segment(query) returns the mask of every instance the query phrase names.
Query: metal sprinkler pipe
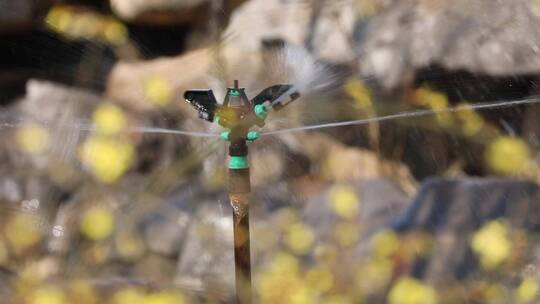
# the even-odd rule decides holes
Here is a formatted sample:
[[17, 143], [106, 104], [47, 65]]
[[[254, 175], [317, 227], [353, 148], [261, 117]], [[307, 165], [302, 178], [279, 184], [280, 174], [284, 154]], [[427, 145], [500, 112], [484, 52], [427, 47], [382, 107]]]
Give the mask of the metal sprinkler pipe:
[[259, 138], [260, 133], [256, 131], [250, 131], [251, 127], [256, 126], [263, 127], [268, 113], [266, 102], [276, 111], [281, 109], [300, 96], [297, 91], [292, 85], [276, 85], [266, 88], [250, 101], [247, 97], [244, 88], [240, 88], [236, 79], [233, 88], [228, 88], [223, 104], [218, 104], [211, 90], [187, 90], [184, 95], [187, 102], [197, 110], [201, 119], [216, 123], [229, 130], [221, 133], [221, 139], [229, 142], [229, 160], [228, 187], [229, 197], [233, 213], [234, 245], [236, 290], [236, 302], [242, 304], [252, 303], [251, 265], [250, 246], [249, 213], [249, 194], [251, 190], [247, 141], [254, 141]]

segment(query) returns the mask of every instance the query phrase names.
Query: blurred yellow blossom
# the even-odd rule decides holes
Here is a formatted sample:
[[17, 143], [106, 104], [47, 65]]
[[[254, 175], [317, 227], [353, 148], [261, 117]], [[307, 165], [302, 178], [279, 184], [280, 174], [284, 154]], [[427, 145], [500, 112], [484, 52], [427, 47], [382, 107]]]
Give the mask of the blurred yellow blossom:
[[64, 293], [61, 289], [54, 287], [42, 287], [33, 292], [31, 297], [30, 304], [68, 304]]
[[500, 304], [507, 303], [507, 291], [505, 287], [501, 284], [497, 283], [486, 284], [486, 288], [484, 291], [484, 297], [485, 303], [492, 304]]
[[284, 275], [291, 274], [291, 275], [299, 273], [300, 269], [300, 265], [298, 259], [294, 256], [290, 254], [283, 252], [278, 252], [271, 262], [268, 268], [271, 273], [275, 274]]
[[95, 243], [89, 246], [85, 246], [81, 253], [81, 257], [83, 262], [87, 264], [95, 266], [97, 265], [101, 265], [106, 262], [107, 262], [109, 258], [111, 253], [110, 246], [100, 243]]
[[43, 152], [49, 147], [49, 143], [50, 139], [49, 134], [47, 130], [37, 125], [32, 124], [23, 127], [17, 130], [16, 135], [16, 141], [18, 146], [21, 150], [30, 154], [38, 154]]
[[151, 293], [146, 296], [143, 303], [146, 304], [181, 304], [186, 303], [186, 302], [184, 298], [180, 293], [165, 291], [160, 291], [162, 292]]
[[467, 136], [474, 136], [480, 132], [484, 125], [484, 119], [475, 111], [471, 108], [469, 103], [465, 102], [461, 102], [463, 103], [458, 104], [456, 108], [460, 110], [455, 113], [461, 121], [461, 126], [463, 134]]
[[298, 222], [299, 220], [298, 214], [291, 208], [281, 208], [277, 213], [276, 218], [276, 222], [279, 227], [282, 231], [285, 231], [289, 229], [289, 227]]
[[417, 105], [427, 107], [437, 112], [436, 114], [436, 118], [439, 124], [444, 127], [450, 127], [453, 122], [451, 114], [443, 111], [448, 110], [449, 102], [447, 96], [440, 92], [438, 92], [428, 88], [420, 88], [415, 91], [413, 98], [413, 102]]
[[60, 32], [66, 32], [70, 25], [73, 19], [73, 15], [71, 11], [67, 8], [63, 6], [55, 6], [49, 11], [45, 19], [46, 24], [53, 30]]
[[357, 243], [360, 237], [360, 227], [357, 223], [346, 221], [348, 222], [340, 222], [335, 225], [334, 230], [334, 237], [338, 244], [344, 247], [348, 247], [353, 245]]
[[146, 304], [145, 301], [145, 296], [144, 292], [137, 288], [132, 287], [128, 287], [123, 289], [122, 289], [114, 293], [111, 299], [112, 304]]
[[437, 294], [435, 290], [431, 287], [413, 278], [409, 277], [402, 277], [394, 284], [389, 293], [388, 298], [388, 304], [433, 304], [437, 303]]
[[434, 105], [437, 107], [445, 107], [448, 105], [448, 101], [447, 97], [443, 94], [439, 92], [433, 90], [426, 87], [422, 87], [414, 91], [413, 102], [418, 105], [426, 107]]
[[298, 254], [304, 254], [308, 253], [312, 246], [315, 240], [315, 236], [311, 228], [304, 224], [298, 223], [290, 226], [286, 235], [285, 240], [289, 248], [294, 252]]
[[146, 79], [144, 83], [144, 92], [149, 101], [155, 105], [160, 106], [164, 106], [168, 104], [171, 98], [172, 94], [172, 88], [170, 83], [162, 77], [158, 76], [153, 76]]
[[124, 43], [128, 40], [128, 30], [126, 26], [116, 19], [109, 16], [105, 16], [88, 10], [81, 10], [75, 7], [62, 5], [58, 5], [50, 9], [45, 19], [45, 23], [49, 29], [64, 35], [69, 38], [78, 39], [78, 38], [95, 39], [99, 39], [112, 45], [120, 45]]
[[333, 211], [340, 216], [344, 218], [351, 219], [357, 217], [359, 213], [360, 207], [360, 199], [354, 190], [354, 189], [348, 186], [337, 186], [329, 192], [329, 200], [330, 206]]
[[128, 31], [125, 25], [117, 20], [111, 18], [107, 18], [103, 23], [103, 29], [104, 27], [103, 34], [105, 40], [111, 44], [116, 45], [124, 44], [128, 39]]
[[70, 282], [69, 287], [69, 296], [74, 299], [77, 299], [77, 304], [98, 304], [99, 302], [98, 296], [95, 290], [87, 280], [77, 279]]
[[99, 180], [105, 183], [113, 183], [121, 177], [133, 162], [134, 154], [134, 149], [132, 144], [126, 141], [104, 137], [95, 136], [87, 139], [82, 148], [82, 160], [85, 165], [89, 167], [94, 176]]
[[328, 292], [332, 288], [333, 284], [333, 275], [330, 270], [325, 267], [316, 267], [307, 271], [305, 278], [308, 287], [322, 294]]
[[511, 244], [508, 238], [508, 229], [505, 223], [497, 219], [487, 223], [476, 232], [473, 237], [471, 243], [472, 248], [477, 255], [479, 255], [480, 261], [482, 266], [488, 269], [491, 269], [497, 267], [509, 257], [511, 249]]
[[349, 96], [351, 96], [355, 101], [358, 107], [361, 109], [372, 108], [372, 102], [371, 95], [369, 91], [361, 80], [357, 79], [351, 79], [346, 82], [345, 86], [345, 90]]
[[487, 148], [485, 157], [488, 165], [494, 172], [505, 175], [516, 173], [520, 173], [524, 171], [530, 163], [530, 151], [528, 146], [522, 139], [513, 137], [503, 136], [491, 142]]
[[7, 248], [3, 240], [0, 237], [0, 266], [5, 265], [8, 261], [9, 257]]
[[93, 121], [96, 126], [99, 133], [106, 135], [113, 135], [118, 133], [126, 127], [127, 123], [126, 118], [122, 109], [115, 105], [110, 103], [103, 103], [98, 106], [94, 112], [92, 117]]
[[379, 232], [373, 237], [372, 242], [372, 249], [374, 257], [388, 257], [394, 255], [399, 248], [400, 242], [398, 235], [392, 230], [387, 229]]
[[355, 276], [355, 281], [362, 291], [367, 294], [379, 291], [387, 285], [391, 278], [393, 269], [393, 265], [390, 259], [384, 258], [372, 258], [367, 261], [359, 266], [356, 271]]
[[17, 214], [10, 217], [7, 222], [4, 232], [5, 232], [5, 236], [11, 248], [17, 253], [25, 250], [32, 246], [36, 245], [41, 239], [42, 235], [37, 225], [37, 223], [30, 215], [22, 214]]
[[298, 273], [285, 271], [283, 272], [276, 272], [272, 270], [273, 266], [270, 270], [262, 273], [259, 281], [257, 290], [259, 294], [260, 300], [257, 302], [271, 304], [275, 303], [292, 304], [308, 304], [315, 303], [315, 299], [316, 297], [312, 290], [310, 290], [306, 283], [298, 276]]
[[358, 303], [362, 303], [364, 302], [360, 302], [359, 299], [355, 299], [354, 302], [349, 296], [345, 295], [332, 295], [327, 297], [321, 302], [324, 304], [347, 304]]
[[536, 17], [539, 18], [540, 18], [540, 0], [534, 0], [533, 5], [533, 11]]
[[518, 303], [525, 303], [530, 302], [536, 299], [540, 290], [540, 287], [537, 280], [531, 277], [526, 277], [521, 283], [518, 287], [515, 292], [515, 297]]
[[63, 33], [74, 38], [83, 37], [89, 39], [93, 38], [98, 34], [100, 25], [100, 19], [94, 14], [88, 13], [84, 13], [74, 17], [70, 23], [69, 27], [64, 30]]
[[314, 251], [317, 262], [321, 265], [326, 265], [330, 266], [334, 264], [337, 260], [338, 256], [338, 252], [336, 246], [334, 246], [327, 244], [320, 244], [315, 247]]
[[143, 242], [138, 235], [132, 232], [121, 232], [115, 240], [116, 249], [119, 254], [125, 259], [130, 260], [135, 260], [143, 255], [145, 251], [145, 247]]
[[114, 216], [111, 210], [104, 207], [97, 206], [89, 209], [84, 214], [80, 225], [80, 229], [83, 234], [87, 237], [93, 240], [101, 240], [107, 238], [112, 232], [114, 228]]

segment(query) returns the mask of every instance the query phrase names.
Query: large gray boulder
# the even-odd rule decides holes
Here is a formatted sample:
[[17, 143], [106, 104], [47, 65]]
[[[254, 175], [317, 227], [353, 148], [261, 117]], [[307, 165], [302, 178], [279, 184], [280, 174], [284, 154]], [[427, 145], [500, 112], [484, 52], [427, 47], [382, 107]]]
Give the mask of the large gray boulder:
[[357, 31], [357, 45], [360, 50], [360, 65], [363, 75], [374, 78], [386, 88], [394, 88], [402, 84], [416, 70], [434, 64], [440, 65], [449, 70], [466, 70], [495, 76], [538, 73], [540, 69], [540, 18], [537, 1], [525, 0], [507, 1], [501, 0], [447, 1], [400, 0], [387, 2], [387, 6], [366, 25], [362, 23], [357, 24], [365, 29]]

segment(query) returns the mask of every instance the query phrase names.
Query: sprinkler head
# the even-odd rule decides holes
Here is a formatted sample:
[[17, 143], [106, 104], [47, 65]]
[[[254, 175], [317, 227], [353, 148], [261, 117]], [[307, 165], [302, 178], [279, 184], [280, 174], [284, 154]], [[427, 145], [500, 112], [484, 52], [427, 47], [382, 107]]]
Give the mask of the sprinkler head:
[[216, 122], [223, 127], [241, 133], [239, 136], [246, 138], [250, 128], [256, 125], [260, 127], [264, 126], [268, 111], [267, 107], [264, 103], [269, 102], [270, 106], [275, 110], [280, 110], [293, 101], [297, 99], [300, 95], [294, 86], [286, 84], [280, 84], [269, 87], [265, 89], [249, 101], [244, 88], [239, 87], [238, 80], [234, 80], [234, 87], [227, 88], [224, 100], [222, 104], [218, 104], [215, 98], [212, 90], [187, 90], [184, 95], [185, 100], [197, 110], [200, 118], [212, 122]]

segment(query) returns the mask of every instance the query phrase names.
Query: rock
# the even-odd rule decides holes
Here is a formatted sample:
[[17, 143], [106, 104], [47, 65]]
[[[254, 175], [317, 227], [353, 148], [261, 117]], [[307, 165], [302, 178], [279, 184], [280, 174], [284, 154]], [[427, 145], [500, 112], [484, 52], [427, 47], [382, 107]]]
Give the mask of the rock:
[[255, 51], [261, 49], [261, 41], [279, 39], [291, 44], [306, 45], [313, 50], [313, 54], [319, 59], [335, 63], [343, 63], [352, 60], [355, 56], [349, 41], [350, 37], [345, 33], [352, 32], [356, 11], [352, 1], [327, 1], [327, 2], [311, 0], [307, 2], [286, 2], [278, 0], [253, 0], [246, 3], [234, 11], [229, 25], [224, 34], [227, 38], [227, 43], [245, 50]]
[[[77, 145], [87, 134], [90, 127], [87, 122], [92, 109], [101, 100], [98, 96], [87, 92], [44, 81], [30, 80], [27, 84], [25, 97], [19, 101], [13, 106], [11, 119], [13, 128], [9, 130], [12, 136], [6, 147], [14, 165], [20, 165], [29, 160], [34, 169], [45, 170], [59, 162], [71, 162], [77, 159]], [[21, 154], [21, 146], [17, 144], [16, 133], [25, 127], [35, 125], [42, 129], [48, 139], [44, 144], [49, 148], [41, 153], [33, 154], [29, 153]]]
[[177, 266], [177, 275], [175, 279], [176, 284], [188, 290], [204, 290], [207, 294], [207, 298], [214, 299], [230, 299], [234, 294], [234, 263], [232, 215], [228, 201], [222, 199], [217, 201], [209, 201], [200, 203], [197, 211], [192, 218]]
[[[124, 20], [133, 21], [156, 25], [187, 24], [191, 24], [210, 23], [211, 15], [211, 1], [207, 0], [138, 0], [134, 1], [124, 0], [110, 0], [111, 7], [116, 14]], [[226, 20], [229, 13], [244, 0], [226, 0], [221, 2], [221, 13]]]
[[177, 258], [181, 251], [182, 245], [188, 234], [188, 230], [191, 223], [191, 219], [196, 209], [191, 203], [195, 198], [191, 189], [169, 200], [165, 200], [153, 210], [149, 214], [145, 214], [142, 218], [142, 223], [144, 239], [147, 246], [153, 252], [173, 258]]
[[469, 246], [472, 234], [485, 223], [491, 220], [504, 218], [513, 229], [521, 229], [532, 234], [538, 232], [540, 228], [540, 217], [536, 211], [540, 202], [540, 191], [539, 186], [531, 182], [492, 178], [478, 179], [473, 178], [456, 180], [434, 178], [425, 182], [410, 206], [405, 213], [393, 222], [392, 227], [401, 232], [425, 231], [430, 233], [434, 240], [433, 250], [426, 261], [418, 261], [412, 265], [410, 271], [438, 285], [453, 279], [463, 279], [470, 275], [477, 270], [477, 263]]
[[339, 216], [331, 207], [331, 198], [333, 191], [340, 187], [346, 187], [354, 192], [358, 200], [358, 215], [351, 214], [351, 218], [358, 226], [358, 233], [365, 236], [369, 235], [374, 231], [387, 224], [409, 206], [409, 197], [396, 183], [388, 179], [366, 179], [364, 180], [356, 180], [352, 182], [336, 184], [327, 187], [317, 196], [308, 201], [302, 211], [302, 216], [308, 224], [314, 227], [320, 241], [330, 241], [333, 237], [332, 232], [338, 222], [344, 218]]
[[172, 15], [171, 12], [176, 12], [174, 15], [183, 21], [188, 20], [192, 20], [196, 16], [192, 16], [198, 7], [207, 2], [207, 0], [155, 0], [145, 1], [141, 0], [137, 1], [121, 0], [110, 0], [111, 9], [120, 17], [127, 20], [132, 20], [138, 18], [144, 18], [145, 14], [147, 19], [152, 13], [161, 12], [164, 16], [166, 12]]
[[[435, 1], [408, 0], [404, 1], [388, 1], [386, 7], [370, 21], [365, 31], [360, 31], [356, 42], [360, 50], [360, 72], [367, 77], [372, 77], [388, 89], [397, 87], [405, 82], [410, 82], [415, 70], [435, 64], [440, 65], [449, 70], [464, 70], [496, 76], [539, 73], [540, 69], [540, 12], [535, 1], [522, 0], [509, 2], [502, 0], [493, 1], [487, 0], [473, 1]], [[365, 23], [359, 22], [357, 26], [364, 27]]]

